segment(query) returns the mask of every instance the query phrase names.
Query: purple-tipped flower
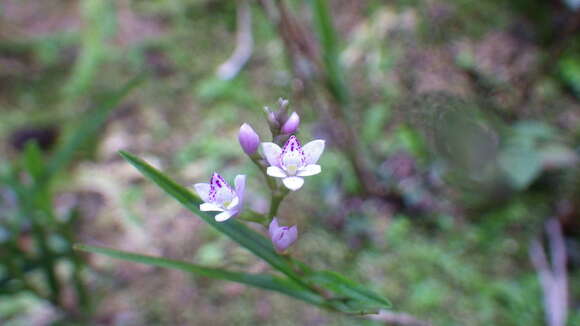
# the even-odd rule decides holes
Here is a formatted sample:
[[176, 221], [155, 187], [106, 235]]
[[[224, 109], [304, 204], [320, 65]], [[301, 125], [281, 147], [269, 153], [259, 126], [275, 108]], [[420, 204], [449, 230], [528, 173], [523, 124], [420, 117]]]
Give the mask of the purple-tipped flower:
[[269, 226], [269, 235], [272, 241], [273, 245], [275, 249], [278, 253], [283, 253], [297, 240], [298, 234], [298, 230], [296, 225], [290, 227], [288, 226], [280, 226], [276, 217], [275, 216]]
[[248, 123], [244, 123], [240, 128], [238, 136], [239, 143], [246, 154], [251, 155], [256, 152], [258, 148], [260, 143], [260, 139], [258, 135]]
[[235, 189], [231, 188], [228, 184], [218, 173], [214, 173], [211, 178], [209, 183], [200, 183], [193, 185], [196, 191], [204, 203], [200, 205], [200, 211], [215, 211], [222, 212], [215, 216], [215, 220], [219, 222], [225, 221], [241, 212], [243, 205], [243, 200], [245, 188], [245, 175], [237, 175], [235, 179]]
[[310, 142], [303, 147], [295, 136], [291, 135], [282, 149], [277, 144], [269, 142], [262, 143], [262, 149], [265, 157], [270, 166], [267, 169], [267, 174], [273, 177], [282, 178], [283, 184], [289, 189], [293, 191], [300, 189], [304, 182], [303, 177], [308, 176], [315, 175], [321, 172], [321, 166], [316, 164], [324, 149], [325, 145], [325, 140], [315, 140]]
[[295, 133], [298, 128], [300, 123], [300, 119], [299, 115], [295, 112], [293, 112], [283, 125], [280, 131], [284, 134], [291, 134]]

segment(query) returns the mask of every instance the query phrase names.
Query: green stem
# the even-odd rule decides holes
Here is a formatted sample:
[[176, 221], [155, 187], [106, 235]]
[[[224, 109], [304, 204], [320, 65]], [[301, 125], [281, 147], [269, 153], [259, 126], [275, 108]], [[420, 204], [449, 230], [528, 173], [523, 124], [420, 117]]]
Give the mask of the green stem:
[[84, 267], [84, 263], [79, 253], [73, 250], [73, 245], [75, 241], [74, 232], [74, 225], [80, 216], [79, 211], [75, 208], [69, 213], [71, 214], [62, 228], [62, 234], [66, 239], [70, 247], [69, 258], [73, 264], [73, 271], [72, 278], [81, 312], [81, 316], [86, 317], [91, 310], [90, 299], [85, 283], [82, 276]]
[[281, 190], [277, 190], [272, 192], [270, 203], [270, 207], [269, 211], [268, 216], [270, 222], [277, 213], [280, 205], [283, 200], [288, 193], [290, 191], [287, 189], [283, 189]]
[[268, 186], [271, 191], [275, 191], [277, 189], [277, 185], [275, 180], [267, 175], [266, 170], [267, 168], [260, 158], [259, 155], [254, 154], [249, 156], [253, 163], [257, 166], [264, 176], [266, 180]]
[[258, 223], [266, 227], [268, 226], [269, 220], [264, 214], [261, 214], [257, 212], [253, 211], [250, 210], [242, 213], [237, 217], [242, 220], [251, 222]]
[[[280, 205], [284, 198], [288, 194], [289, 190], [285, 188], [281, 188], [274, 178], [269, 176], [266, 171], [267, 167], [263, 160], [261, 159], [260, 155], [256, 153], [257, 154], [249, 155], [249, 156], [253, 163], [257, 166], [264, 176], [271, 192], [270, 206], [266, 221], [262, 220], [258, 222], [266, 226], [271, 222], [273, 218], [277, 213]], [[273, 138], [276, 139], [277, 135], [273, 135]], [[241, 218], [247, 220], [249, 219], [243, 218]]]
[[50, 291], [49, 300], [56, 306], [60, 306], [60, 284], [55, 269], [56, 258], [54, 252], [52, 251], [48, 242], [48, 237], [46, 231], [43, 227], [38, 213], [29, 207], [34, 207], [34, 200], [38, 190], [36, 189], [27, 190], [18, 186], [15, 190], [19, 203], [20, 209], [19, 213], [21, 220], [29, 220], [31, 224], [32, 233], [41, 256], [40, 260]]
[[42, 256], [41, 261], [44, 271], [46, 279], [51, 291], [50, 297], [50, 301], [56, 306], [60, 306], [60, 286], [55, 270], [55, 261], [53, 253], [49, 246], [47, 236], [43, 229], [37, 223], [37, 221], [34, 221], [34, 216], [31, 220], [33, 233]]
[[20, 281], [23, 288], [31, 292], [40, 298], [45, 298], [45, 296], [40, 289], [39, 289], [30, 282], [28, 280], [24, 274], [22, 268], [15, 263], [13, 259], [15, 257], [23, 257], [24, 253], [17, 248], [12, 246], [12, 244], [8, 244], [8, 250], [13, 251], [6, 260], [6, 265], [9, 272], [15, 278]]

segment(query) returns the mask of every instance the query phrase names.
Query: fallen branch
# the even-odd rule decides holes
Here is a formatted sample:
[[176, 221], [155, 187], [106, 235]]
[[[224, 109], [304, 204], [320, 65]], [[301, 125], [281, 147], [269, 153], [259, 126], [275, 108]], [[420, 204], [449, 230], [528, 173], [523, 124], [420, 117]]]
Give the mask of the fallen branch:
[[231, 57], [218, 68], [217, 75], [220, 79], [227, 80], [233, 79], [240, 71], [250, 58], [252, 54], [253, 48], [252, 22], [251, 15], [251, 9], [247, 0], [241, 0], [237, 2], [237, 26], [236, 47]]

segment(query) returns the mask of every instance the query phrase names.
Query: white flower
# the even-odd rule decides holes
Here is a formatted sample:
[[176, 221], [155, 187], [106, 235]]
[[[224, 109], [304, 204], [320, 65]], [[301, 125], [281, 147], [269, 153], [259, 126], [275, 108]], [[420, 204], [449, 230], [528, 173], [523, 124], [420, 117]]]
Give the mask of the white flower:
[[215, 211], [222, 212], [215, 216], [215, 221], [222, 222], [240, 213], [242, 209], [243, 199], [245, 188], [245, 175], [237, 175], [234, 182], [235, 184], [235, 190], [230, 187], [227, 183], [218, 173], [214, 173], [211, 178], [210, 183], [200, 183], [193, 185], [196, 191], [204, 203], [200, 205], [200, 211]]
[[315, 140], [308, 143], [303, 147], [295, 136], [292, 134], [282, 149], [277, 144], [269, 142], [262, 143], [262, 149], [265, 157], [270, 166], [267, 169], [267, 174], [273, 177], [282, 178], [283, 184], [289, 189], [293, 191], [300, 189], [304, 182], [303, 177], [315, 175], [321, 172], [321, 166], [316, 164], [324, 149], [325, 145], [325, 140]]

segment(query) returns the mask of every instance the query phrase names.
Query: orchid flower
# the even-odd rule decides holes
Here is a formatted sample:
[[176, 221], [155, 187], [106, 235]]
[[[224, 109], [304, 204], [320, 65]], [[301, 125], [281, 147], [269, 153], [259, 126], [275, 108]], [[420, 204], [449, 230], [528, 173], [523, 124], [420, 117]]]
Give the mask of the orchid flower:
[[278, 253], [283, 253], [297, 240], [298, 234], [298, 230], [296, 225], [290, 227], [288, 226], [280, 226], [276, 217], [275, 216], [269, 226], [269, 235], [272, 241], [273, 245], [275, 249]]
[[234, 182], [235, 184], [235, 189], [231, 188], [227, 182], [217, 173], [214, 173], [211, 178], [209, 183], [198, 183], [193, 186], [204, 203], [200, 205], [200, 211], [216, 211], [221, 212], [214, 217], [217, 222], [223, 222], [240, 213], [242, 209], [246, 177], [245, 175], [237, 175]]
[[325, 145], [325, 140], [315, 140], [308, 143], [303, 147], [295, 136], [291, 135], [282, 149], [277, 144], [269, 142], [262, 143], [262, 149], [269, 166], [266, 171], [268, 175], [282, 179], [283, 184], [290, 190], [295, 191], [301, 188], [304, 182], [303, 177], [315, 175], [321, 172], [321, 166], [316, 164], [324, 149]]

